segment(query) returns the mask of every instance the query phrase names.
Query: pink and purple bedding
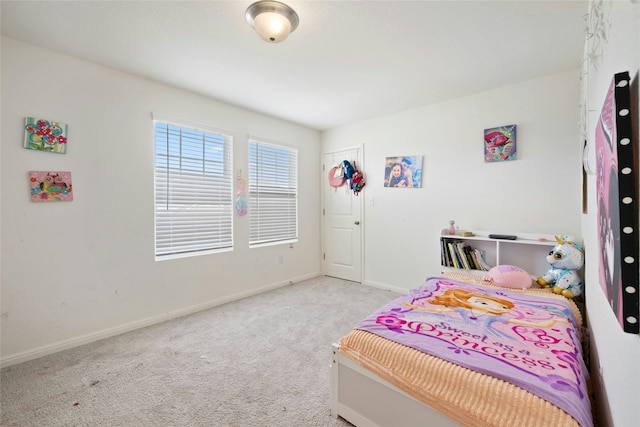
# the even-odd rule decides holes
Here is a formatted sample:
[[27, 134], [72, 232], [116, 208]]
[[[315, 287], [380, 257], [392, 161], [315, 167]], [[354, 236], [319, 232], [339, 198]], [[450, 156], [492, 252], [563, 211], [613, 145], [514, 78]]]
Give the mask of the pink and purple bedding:
[[421, 286], [398, 298], [360, 322], [355, 328], [369, 332], [475, 371], [501, 379], [524, 389], [552, 403], [569, 414], [584, 427], [593, 427], [587, 384], [588, 372], [583, 361], [578, 326], [568, 301], [560, 298], [528, 294], [508, 289], [484, 286], [438, 277], [429, 279]]

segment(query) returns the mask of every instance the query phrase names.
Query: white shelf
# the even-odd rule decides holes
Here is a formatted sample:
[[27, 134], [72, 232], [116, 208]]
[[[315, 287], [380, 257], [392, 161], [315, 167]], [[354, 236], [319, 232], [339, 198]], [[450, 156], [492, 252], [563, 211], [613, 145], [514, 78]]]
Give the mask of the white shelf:
[[[466, 242], [467, 245], [484, 253], [486, 262], [491, 267], [498, 265], [514, 265], [523, 269], [533, 276], [541, 276], [548, 270], [549, 266], [546, 257], [550, 251], [557, 243], [554, 235], [537, 234], [471, 230], [464, 230], [472, 232], [475, 236], [463, 236], [461, 232], [455, 235], [449, 235], [447, 229], [442, 229], [440, 239], [450, 239]], [[517, 240], [492, 239], [488, 237], [492, 234], [515, 235]], [[441, 265], [441, 272], [461, 271], [461, 269]], [[482, 275], [486, 272], [479, 270], [463, 270], [475, 274]]]

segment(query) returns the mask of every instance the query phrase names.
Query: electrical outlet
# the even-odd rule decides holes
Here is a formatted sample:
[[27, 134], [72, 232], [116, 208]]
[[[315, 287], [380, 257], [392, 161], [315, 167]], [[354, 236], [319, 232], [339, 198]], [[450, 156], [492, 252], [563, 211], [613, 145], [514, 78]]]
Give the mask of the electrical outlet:
[[284, 256], [280, 255], [278, 257], [279, 264], [283, 264], [283, 257]]

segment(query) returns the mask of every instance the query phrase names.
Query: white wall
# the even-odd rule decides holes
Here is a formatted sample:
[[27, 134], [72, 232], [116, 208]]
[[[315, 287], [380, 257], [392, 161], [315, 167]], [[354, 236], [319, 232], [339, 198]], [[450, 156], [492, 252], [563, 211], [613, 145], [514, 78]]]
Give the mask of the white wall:
[[[1, 226], [2, 231], [1, 252], [1, 355], [4, 366], [176, 315], [320, 274], [319, 160], [320, 137], [318, 132], [153, 82], [2, 37]], [[248, 249], [248, 217], [234, 217], [234, 252], [157, 262], [154, 258], [154, 229], [153, 138], [152, 111], [233, 131], [234, 141], [234, 170], [242, 169], [246, 180], [247, 162], [247, 133], [298, 146], [301, 171], [299, 205], [299, 241], [292, 249], [285, 245]], [[27, 150], [22, 147], [24, 118], [28, 116], [57, 120], [69, 124], [68, 153], [63, 155]], [[72, 171], [74, 201], [55, 203], [31, 203], [27, 172], [31, 170]]]
[[[438, 274], [440, 261], [438, 237], [441, 229], [447, 227], [449, 219], [454, 219], [461, 229], [470, 229], [547, 234], [569, 234], [580, 238], [581, 193], [580, 189], [581, 149], [578, 137], [579, 69], [563, 73], [347, 126], [324, 132], [322, 136], [323, 152], [337, 147], [364, 144], [364, 168], [367, 184], [361, 195], [364, 202], [363, 222], [365, 246], [364, 278], [367, 284], [407, 289], [422, 283], [427, 276]], [[383, 188], [385, 156], [423, 155], [423, 186], [418, 189]], [[499, 163], [483, 163], [483, 129], [510, 124], [517, 124], [517, 160]]]
[[[602, 426], [627, 426], [638, 425], [640, 418], [640, 336], [623, 332], [614, 315], [598, 282], [598, 257], [596, 183], [596, 176], [591, 174], [587, 179], [589, 199], [588, 213], [582, 217], [582, 229], [586, 252], [585, 280], [589, 287], [586, 300], [589, 321], [592, 337], [592, 378], [597, 387], [602, 391], [599, 396], [599, 416]], [[599, 59], [597, 68], [592, 64], [588, 71], [588, 136], [593, 150], [596, 123], [613, 75], [619, 72], [628, 71], [633, 79], [639, 80], [638, 72], [640, 65], [640, 3], [633, 3], [629, 1], [602, 2], [605, 21], [609, 21], [607, 41], [602, 42], [602, 55]], [[638, 128], [635, 132], [637, 142]]]

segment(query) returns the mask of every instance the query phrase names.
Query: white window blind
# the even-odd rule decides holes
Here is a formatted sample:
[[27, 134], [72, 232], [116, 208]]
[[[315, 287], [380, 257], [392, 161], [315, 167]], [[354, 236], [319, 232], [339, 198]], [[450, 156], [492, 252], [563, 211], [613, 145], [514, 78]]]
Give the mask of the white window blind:
[[249, 207], [250, 229], [250, 245], [256, 245], [272, 243], [296, 241], [298, 237], [297, 212], [297, 195], [298, 191], [297, 174], [297, 149], [249, 138]]
[[155, 251], [157, 259], [167, 256], [182, 254], [195, 254], [207, 251], [232, 248], [233, 192], [231, 173], [232, 164], [231, 157], [232, 138], [211, 129], [203, 130], [190, 126], [155, 120]]

